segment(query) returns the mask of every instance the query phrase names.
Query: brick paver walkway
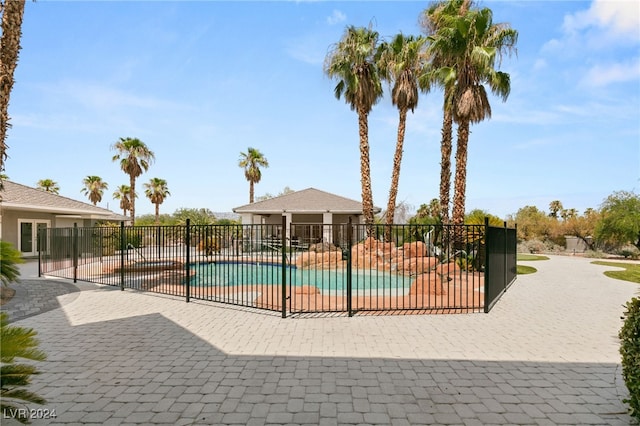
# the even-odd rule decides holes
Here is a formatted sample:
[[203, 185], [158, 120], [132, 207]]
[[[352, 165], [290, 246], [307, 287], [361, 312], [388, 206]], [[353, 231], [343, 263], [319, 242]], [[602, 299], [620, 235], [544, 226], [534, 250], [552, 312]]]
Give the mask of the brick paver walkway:
[[[631, 424], [622, 400], [628, 395], [620, 374], [617, 334], [625, 301], [636, 295], [639, 285], [607, 278], [601, 273], [608, 268], [591, 264], [587, 259], [555, 256], [550, 260], [529, 263], [538, 269], [537, 274], [521, 276], [489, 314], [328, 317], [282, 319], [276, 314], [202, 302], [186, 303], [180, 299], [78, 283], [79, 291], [56, 296], [58, 308], [22, 319], [15, 324], [35, 328], [49, 360], [38, 364], [43, 374], [35, 377], [31, 389], [49, 400], [44, 408], [57, 411], [55, 420], [34, 419], [34, 424], [128, 424], [277, 425], [283, 424], [334, 425], [369, 424], [398, 425], [447, 424], [485, 425], [496, 424], [538, 425], [553, 424]], [[27, 277], [22, 285], [39, 289], [60, 284], [56, 281]], [[24, 303], [17, 298], [2, 309], [11, 311], [13, 303]]]

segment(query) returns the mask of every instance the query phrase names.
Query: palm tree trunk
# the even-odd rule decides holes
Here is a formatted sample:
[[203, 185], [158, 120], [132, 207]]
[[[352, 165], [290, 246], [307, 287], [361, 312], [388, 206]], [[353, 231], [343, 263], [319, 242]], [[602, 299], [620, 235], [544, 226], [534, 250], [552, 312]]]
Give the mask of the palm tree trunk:
[[361, 178], [361, 190], [363, 214], [365, 219], [365, 223], [367, 228], [367, 237], [373, 234], [373, 225], [374, 221], [373, 216], [373, 206], [371, 182], [370, 171], [369, 143], [368, 140], [368, 114], [358, 110], [359, 135], [360, 141]]
[[397, 136], [397, 141], [394, 158], [391, 183], [386, 215], [386, 224], [388, 225], [385, 231], [385, 241], [391, 241], [391, 226], [394, 221], [395, 209], [398, 190], [404, 141], [406, 126], [407, 108], [402, 108], [399, 112], [399, 122]]
[[[0, 173], [4, 171], [4, 162], [6, 158], [6, 135], [9, 124], [8, 108], [10, 95], [14, 81], [14, 72], [17, 65], [20, 47], [21, 29], [24, 14], [25, 0], [11, 0], [2, 2], [0, 8], [3, 12], [2, 19], [2, 35], [0, 39]], [[0, 188], [2, 184], [2, 180], [0, 178]]]
[[134, 226], [135, 222], [135, 178], [132, 176], [130, 176], [130, 208], [131, 226]]
[[250, 204], [253, 203], [254, 203], [254, 182], [250, 180], [249, 182], [250, 186], [249, 191], [249, 200]]
[[159, 225], [159, 205], [160, 205], [159, 203], [155, 203], [155, 224], [158, 225]]
[[457, 145], [456, 154], [456, 171], [454, 188], [455, 186], [452, 217], [453, 215], [453, 224], [460, 225], [464, 223], [465, 208], [466, 188], [467, 151], [469, 132], [469, 120], [465, 120], [458, 123]]
[[441, 170], [440, 193], [440, 212], [442, 223], [449, 223], [449, 218], [450, 189], [451, 183], [451, 164], [452, 142], [452, 133], [453, 119], [452, 112], [450, 108], [445, 107], [442, 131], [441, 152]]

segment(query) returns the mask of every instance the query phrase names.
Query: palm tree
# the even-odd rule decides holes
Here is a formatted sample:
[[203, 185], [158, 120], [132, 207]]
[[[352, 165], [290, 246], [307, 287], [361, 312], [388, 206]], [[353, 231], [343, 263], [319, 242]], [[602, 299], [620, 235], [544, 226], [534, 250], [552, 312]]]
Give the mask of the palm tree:
[[143, 142], [136, 138], [121, 138], [111, 147], [118, 152], [112, 159], [114, 162], [119, 160], [122, 171], [130, 177], [130, 209], [131, 221], [132, 227], [135, 223], [135, 188], [136, 178], [140, 176], [144, 171], [147, 171], [150, 165], [155, 159], [155, 155]]
[[[392, 103], [399, 109], [399, 121], [390, 188], [386, 216], [386, 225], [392, 225], [394, 220], [405, 133], [407, 114], [409, 110], [414, 111], [418, 104], [418, 80], [425, 68], [423, 50], [426, 41], [424, 37], [405, 36], [401, 33], [394, 37], [390, 43], [381, 43], [379, 50], [378, 68], [381, 78], [393, 85], [392, 92]], [[385, 239], [389, 240], [392, 228], [388, 227], [385, 231]]]
[[[449, 222], [450, 191], [451, 183], [451, 164], [453, 124], [453, 91], [456, 79], [455, 69], [451, 67], [450, 52], [439, 50], [432, 45], [427, 51], [427, 55], [430, 60], [430, 71], [425, 78], [420, 79], [420, 88], [427, 93], [431, 88], [432, 84], [436, 84], [442, 87], [444, 91], [442, 136], [441, 141], [441, 167], [439, 203], [440, 209], [439, 216], [444, 224]], [[431, 37], [445, 25], [447, 16], [461, 16], [465, 14], [471, 5], [471, 0], [443, 0], [432, 4], [423, 14], [422, 26], [426, 34]]]
[[374, 223], [372, 190], [371, 185], [368, 131], [368, 115], [372, 109], [382, 96], [382, 86], [376, 63], [376, 57], [379, 34], [370, 28], [348, 26], [341, 40], [333, 46], [326, 58], [324, 68], [326, 74], [331, 78], [336, 78], [338, 82], [334, 89], [334, 94], [338, 100], [344, 94], [345, 100], [358, 115], [358, 121], [360, 145], [361, 189], [363, 212], [368, 234], [372, 232]]
[[549, 216], [557, 219], [558, 217], [558, 213], [562, 211], [564, 209], [562, 204], [560, 200], [555, 200], [551, 202], [550, 201], [549, 207], [550, 211]]
[[51, 179], [40, 179], [36, 184], [38, 189], [55, 194], [59, 194], [60, 187], [59, 187], [58, 183]]
[[456, 171], [454, 185], [453, 224], [463, 224], [465, 211], [467, 154], [470, 123], [480, 122], [491, 116], [491, 109], [484, 84], [488, 85], [492, 93], [506, 101], [510, 91], [510, 75], [495, 69], [496, 59], [500, 60], [503, 53], [510, 53], [515, 49], [518, 33], [506, 24], [493, 24], [491, 10], [487, 8], [469, 10], [461, 15], [446, 15], [438, 22], [439, 28], [431, 38], [433, 51], [446, 52], [445, 68], [450, 66], [455, 72], [455, 84], [451, 95], [453, 118], [457, 124]]
[[[9, 126], [9, 121], [8, 108], [10, 96], [14, 82], [14, 72], [16, 68], [20, 49], [21, 29], [23, 19], [25, 4], [25, 0], [0, 0], [0, 12], [2, 12], [2, 34], [0, 37], [0, 152], [0, 172], [4, 172], [4, 162], [7, 156], [6, 134]], [[2, 190], [4, 180], [0, 178], [0, 190]]]
[[102, 200], [102, 197], [105, 190], [108, 189], [108, 184], [102, 180], [102, 178], [98, 176], [88, 176], [83, 179], [84, 188], [80, 189], [82, 193], [88, 196], [89, 200], [95, 205]]
[[157, 226], [159, 223], [159, 206], [163, 203], [165, 198], [171, 194], [168, 189], [166, 180], [158, 178], [152, 178], [149, 182], [144, 184], [145, 190], [146, 195], [155, 206], [155, 222]]
[[[120, 185], [113, 194], [113, 198], [120, 201], [119, 207], [123, 210], [123, 215], [126, 216], [128, 211], [131, 209], [131, 191], [130, 186], [126, 185]], [[137, 193], [133, 195], [137, 198]]]
[[249, 203], [254, 203], [254, 185], [260, 182], [261, 178], [261, 172], [260, 167], [269, 167], [268, 161], [260, 151], [254, 148], [249, 147], [246, 153], [242, 151], [240, 154], [239, 167], [244, 168], [245, 177], [249, 183]]

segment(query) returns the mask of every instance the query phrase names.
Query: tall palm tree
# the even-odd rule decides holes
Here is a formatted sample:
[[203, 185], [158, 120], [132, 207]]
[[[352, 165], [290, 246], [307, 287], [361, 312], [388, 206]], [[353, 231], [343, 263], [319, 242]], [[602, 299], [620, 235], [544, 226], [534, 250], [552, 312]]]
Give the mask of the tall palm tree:
[[166, 180], [158, 178], [152, 178], [149, 182], [144, 184], [145, 190], [145, 194], [149, 199], [155, 206], [155, 222], [157, 226], [159, 223], [159, 206], [163, 203], [165, 198], [171, 194], [168, 189]]
[[102, 197], [105, 190], [108, 189], [108, 184], [102, 180], [102, 178], [98, 176], [93, 176], [89, 175], [83, 179], [84, 188], [80, 189], [82, 193], [88, 196], [89, 200], [95, 205], [102, 200]]
[[445, 15], [439, 23], [439, 28], [431, 38], [433, 50], [447, 53], [445, 66], [455, 69], [455, 86], [452, 90], [453, 118], [457, 125], [456, 168], [452, 217], [454, 225], [464, 223], [466, 188], [467, 150], [470, 124], [480, 122], [491, 116], [491, 109], [484, 84], [488, 85], [492, 93], [506, 101], [510, 91], [510, 74], [495, 70], [496, 60], [500, 61], [504, 53], [510, 53], [515, 49], [518, 33], [507, 24], [493, 24], [492, 11], [488, 8], [470, 10], [461, 15]]
[[336, 78], [338, 82], [334, 89], [334, 94], [338, 100], [343, 94], [345, 100], [358, 115], [358, 123], [360, 144], [361, 188], [363, 211], [368, 234], [372, 232], [374, 223], [372, 190], [371, 185], [369, 145], [368, 136], [368, 114], [383, 95], [382, 85], [376, 64], [376, 57], [379, 34], [370, 28], [348, 26], [341, 40], [334, 45], [325, 59], [324, 69], [326, 74], [331, 78]]
[[143, 172], [147, 171], [150, 165], [155, 159], [155, 154], [148, 148], [146, 144], [136, 138], [121, 138], [111, 147], [118, 152], [112, 159], [114, 162], [119, 161], [121, 169], [125, 174], [129, 175], [130, 181], [130, 206], [131, 224], [135, 225], [135, 188], [136, 180]]
[[268, 161], [260, 151], [254, 148], [249, 147], [246, 153], [241, 151], [238, 166], [244, 169], [245, 177], [249, 183], [249, 203], [254, 203], [254, 185], [260, 182], [261, 178], [261, 172], [260, 167], [269, 167]]
[[[0, 0], [0, 11], [2, 14], [2, 34], [0, 37], [0, 172], [5, 171], [4, 163], [7, 156], [6, 134], [9, 126], [9, 121], [8, 108], [10, 96], [14, 82], [14, 72], [17, 65], [20, 48], [21, 30], [24, 12], [25, 0]], [[0, 190], [2, 190], [4, 180], [0, 177]]]
[[[119, 207], [123, 210], [123, 215], [126, 216], [128, 211], [131, 209], [131, 191], [130, 186], [126, 185], [120, 185], [113, 194], [113, 198], [120, 201]], [[133, 195], [137, 198], [137, 193]]]
[[55, 194], [59, 194], [60, 187], [59, 187], [58, 183], [51, 179], [40, 179], [36, 184], [38, 189]]
[[[450, 59], [451, 52], [441, 50], [443, 46], [431, 45], [427, 51], [427, 55], [430, 61], [430, 71], [425, 78], [420, 79], [420, 88], [427, 93], [433, 84], [441, 86], [444, 92], [443, 111], [443, 123], [441, 133], [441, 168], [439, 200], [440, 208], [439, 216], [443, 223], [449, 223], [451, 176], [451, 160], [453, 140], [453, 90], [455, 86], [456, 74]], [[453, 16], [462, 16], [468, 11], [472, 4], [471, 0], [441, 0], [433, 3], [423, 12], [421, 24], [425, 33], [431, 37], [446, 24], [447, 18]]]
[[[414, 111], [418, 104], [418, 81], [425, 69], [424, 56], [422, 50], [426, 41], [424, 37], [405, 36], [401, 33], [395, 36], [390, 43], [382, 43], [379, 48], [378, 70], [382, 79], [388, 81], [392, 88], [392, 102], [399, 110], [399, 120], [389, 196], [386, 215], [386, 225], [392, 225], [394, 220], [405, 133], [408, 110]], [[389, 226], [385, 232], [385, 237], [388, 241], [392, 233]]]

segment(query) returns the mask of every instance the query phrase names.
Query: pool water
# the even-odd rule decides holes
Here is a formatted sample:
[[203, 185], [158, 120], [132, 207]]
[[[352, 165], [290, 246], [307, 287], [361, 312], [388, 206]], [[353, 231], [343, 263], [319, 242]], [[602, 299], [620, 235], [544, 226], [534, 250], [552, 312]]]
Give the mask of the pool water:
[[[258, 263], [204, 263], [191, 266], [195, 273], [190, 285], [205, 287], [214, 286], [239, 286], [251, 284], [266, 284], [281, 285], [282, 269], [280, 264]], [[352, 270], [352, 292], [357, 293], [369, 293], [373, 292], [407, 294], [412, 281], [412, 277], [385, 272]], [[324, 294], [336, 293], [346, 291], [347, 285], [347, 273], [343, 270], [300, 269], [293, 266], [286, 267], [287, 283], [294, 286], [301, 286], [306, 285], [315, 286]]]

